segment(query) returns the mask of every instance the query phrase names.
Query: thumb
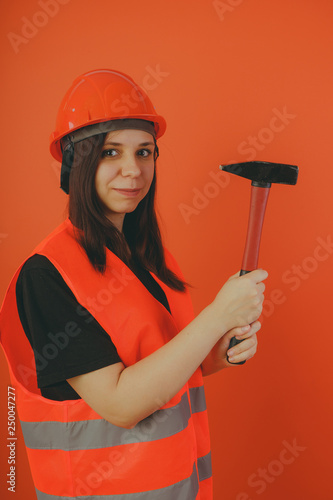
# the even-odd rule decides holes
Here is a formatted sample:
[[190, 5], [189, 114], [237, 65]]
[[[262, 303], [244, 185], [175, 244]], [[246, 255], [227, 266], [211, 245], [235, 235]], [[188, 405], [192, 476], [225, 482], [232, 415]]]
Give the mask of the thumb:
[[231, 276], [230, 276], [228, 280], [231, 280], [239, 277], [240, 275], [240, 271], [238, 271], [238, 272]]
[[247, 273], [247, 277], [251, 279], [256, 283], [258, 283], [265, 280], [268, 276], [268, 272], [262, 269], [257, 269]]

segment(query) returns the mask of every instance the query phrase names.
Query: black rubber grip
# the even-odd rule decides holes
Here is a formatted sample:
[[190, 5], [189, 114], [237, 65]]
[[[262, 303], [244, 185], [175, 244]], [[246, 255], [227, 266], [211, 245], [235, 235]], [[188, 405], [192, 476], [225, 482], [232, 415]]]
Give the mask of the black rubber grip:
[[[230, 349], [236, 345], [242, 342], [246, 339], [239, 340], [235, 338], [237, 337], [233, 337], [230, 341], [229, 348]], [[237, 363], [233, 363], [229, 361], [229, 358], [227, 354], [227, 359], [230, 364], [241, 365], [245, 363], [246, 362], [245, 360]]]
[[[235, 338], [237, 337], [233, 337], [230, 341], [229, 348], [230, 349], [236, 345], [240, 343], [246, 339], [239, 340]], [[229, 360], [228, 354], [227, 356], [227, 360], [230, 364], [241, 365], [245, 363], [246, 362], [245, 360], [241, 362], [235, 363], [231, 363]], [[240, 272], [240, 276], [241, 276], [251, 271], [241, 270]]]

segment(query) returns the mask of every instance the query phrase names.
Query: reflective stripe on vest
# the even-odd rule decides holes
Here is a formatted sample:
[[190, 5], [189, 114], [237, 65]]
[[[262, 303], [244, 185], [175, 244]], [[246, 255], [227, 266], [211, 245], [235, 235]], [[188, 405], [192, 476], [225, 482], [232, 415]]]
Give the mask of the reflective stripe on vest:
[[182, 431], [188, 424], [191, 414], [187, 395], [185, 391], [179, 404], [164, 410], [159, 410], [137, 424], [134, 428], [129, 430], [112, 424], [103, 419], [68, 422], [28, 422], [20, 421], [26, 446], [31, 449], [44, 449], [70, 451], [74, 450], [95, 449], [134, 443], [146, 442], [163, 439]]
[[[199, 488], [195, 464], [191, 476], [173, 485], [160, 489], [138, 493], [114, 495], [89, 495], [89, 497], [77, 497], [81, 500], [98, 500], [176, 500], [194, 500], [198, 494]], [[37, 498], [39, 500], [73, 500], [73, 497], [56, 496], [43, 493], [36, 490]]]
[[199, 386], [201, 387], [193, 387], [189, 389], [191, 406], [191, 411], [192, 415], [194, 413], [201, 412], [206, 410], [206, 403], [205, 394], [203, 386]]
[[[190, 477], [174, 485], [161, 489], [153, 491], [149, 491], [136, 494], [108, 495], [89, 496], [89, 500], [173, 500], [176, 498], [183, 500], [192, 500], [198, 491], [197, 473], [194, 466], [192, 474]], [[208, 455], [199, 459], [197, 463], [200, 481], [211, 476], [211, 458], [209, 453]], [[40, 492], [36, 490], [38, 500], [73, 500], [73, 497], [58, 497]], [[82, 500], [85, 497], [81, 497]]]
[[200, 482], [211, 477], [212, 475], [211, 453], [212, 452], [210, 452], [206, 455], [198, 458], [197, 463], [199, 478]]

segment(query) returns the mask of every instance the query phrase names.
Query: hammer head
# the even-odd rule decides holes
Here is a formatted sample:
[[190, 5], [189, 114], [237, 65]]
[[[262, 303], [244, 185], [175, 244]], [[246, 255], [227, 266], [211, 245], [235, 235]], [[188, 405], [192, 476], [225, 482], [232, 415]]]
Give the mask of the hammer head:
[[273, 183], [294, 185], [297, 183], [298, 173], [298, 167], [293, 165], [259, 161], [254, 161], [250, 162], [246, 162], [226, 165], [220, 165], [220, 169], [251, 180], [253, 185], [261, 187], [269, 187]]

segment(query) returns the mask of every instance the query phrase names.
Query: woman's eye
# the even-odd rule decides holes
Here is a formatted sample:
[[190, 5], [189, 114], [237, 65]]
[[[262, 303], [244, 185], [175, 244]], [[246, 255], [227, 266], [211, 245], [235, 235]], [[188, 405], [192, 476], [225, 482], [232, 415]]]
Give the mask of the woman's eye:
[[153, 152], [149, 149], [143, 149], [139, 150], [138, 154], [143, 157], [149, 157], [152, 153]]
[[102, 150], [102, 155], [103, 159], [105, 157], [112, 157], [116, 156], [117, 152], [115, 149], [107, 149], [103, 151]]

